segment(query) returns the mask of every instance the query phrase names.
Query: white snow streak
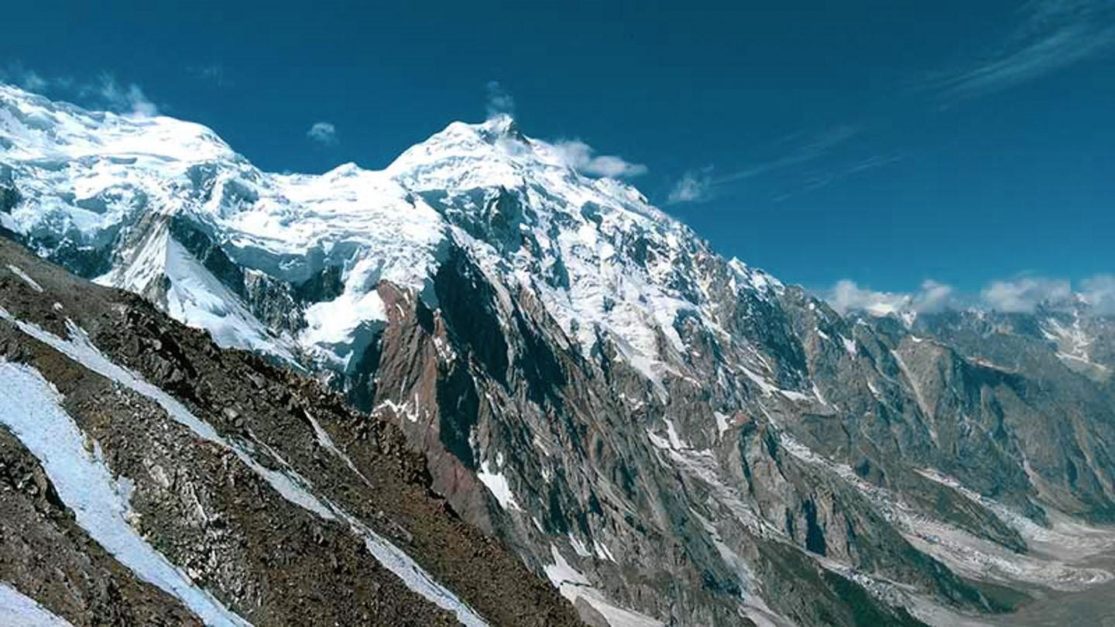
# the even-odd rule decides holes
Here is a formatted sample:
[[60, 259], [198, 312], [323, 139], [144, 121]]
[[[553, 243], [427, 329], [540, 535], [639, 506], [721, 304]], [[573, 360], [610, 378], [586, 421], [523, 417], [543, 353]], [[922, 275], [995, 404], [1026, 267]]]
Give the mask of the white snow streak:
[[17, 320], [0, 307], [0, 318], [14, 323], [25, 333], [51, 346], [85, 367], [119, 383], [157, 403], [176, 421], [191, 429], [198, 437], [217, 444], [231, 451], [286, 500], [328, 520], [341, 518], [364, 540], [368, 549], [381, 564], [401, 579], [407, 587], [442, 608], [455, 613], [458, 619], [469, 627], [486, 625], [485, 621], [451, 592], [439, 584], [404, 552], [333, 503], [321, 500], [307, 489], [309, 483], [291, 468], [281, 472], [261, 466], [244, 448], [224, 440], [212, 426], [195, 416], [183, 405], [167, 393], [107, 359], [89, 340], [81, 329], [69, 323], [72, 340], [64, 340], [32, 324]]
[[523, 511], [517, 502], [506, 478], [498, 469], [492, 470], [489, 462], [485, 460], [476, 474], [477, 478], [483, 483], [504, 510], [511, 511]]
[[19, 267], [8, 263], [7, 267], [11, 272], [36, 291], [40, 293], [44, 291], [42, 287]]
[[610, 602], [585, 576], [569, 564], [555, 547], [551, 544], [551, 554], [555, 563], [543, 567], [547, 577], [563, 596], [574, 604], [580, 598], [588, 603], [607, 620], [610, 627], [660, 627], [665, 624], [646, 615], [619, 607]]
[[25, 627], [69, 627], [70, 623], [55, 615], [32, 599], [26, 596], [6, 583], [0, 582], [0, 625], [7, 625]]
[[73, 420], [62, 408], [62, 397], [34, 368], [0, 361], [0, 419], [41, 463], [63, 502], [73, 511], [78, 524], [97, 542], [140, 578], [174, 596], [206, 623], [212, 625], [247, 625], [245, 621], [227, 609], [207, 592], [195, 586], [186, 575], [142, 538], [128, 522], [132, 514], [125, 486], [114, 478], [102, 461], [97, 448], [90, 452], [85, 445], [85, 436]]

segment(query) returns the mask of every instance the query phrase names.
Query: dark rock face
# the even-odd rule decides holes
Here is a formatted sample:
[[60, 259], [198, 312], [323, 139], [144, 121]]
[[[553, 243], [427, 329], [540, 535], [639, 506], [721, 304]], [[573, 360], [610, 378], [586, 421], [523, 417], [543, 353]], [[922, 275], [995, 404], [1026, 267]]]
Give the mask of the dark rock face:
[[[852, 623], [862, 619], [917, 622], [913, 615], [878, 604], [887, 595], [868, 579], [847, 580], [796, 552], [794, 570], [763, 563], [764, 552], [784, 544], [884, 580], [904, 582], [935, 602], [963, 613], [1002, 612], [1018, 601], [987, 595], [980, 570], [928, 540], [914, 521], [924, 515], [976, 542], [986, 540], [1025, 560], [1032, 541], [1010, 517], [935, 477], [948, 476], [1041, 525], [1046, 506], [1102, 523], [1112, 499], [1097, 488], [1113, 469], [1102, 449], [1081, 450], [1079, 442], [1108, 442], [1109, 393], [1055, 362], [1044, 340], [1028, 339], [1028, 350], [1045, 356], [1029, 370], [1009, 371], [932, 338], [930, 317], [909, 329], [886, 320], [844, 320], [815, 299], [791, 288], [776, 300], [737, 299], [739, 331], [760, 347], [770, 364], [770, 386], [790, 391], [765, 394], [742, 380], [718, 390], [667, 378], [668, 398], [657, 398], [644, 379], [614, 358], [615, 350], [604, 343], [598, 365], [550, 348], [561, 343], [561, 332], [525, 291], [494, 309], [475, 276], [446, 264], [444, 284], [469, 285], [474, 317], [492, 315], [503, 321], [496, 339], [472, 321], [465, 341], [447, 336], [484, 400], [477, 410], [472, 385], [451, 383], [452, 394], [424, 407], [465, 409], [440, 414], [435, 460], [451, 454], [468, 470], [500, 468], [514, 484], [515, 506], [504, 504], [483, 514], [470, 504], [457, 510], [484, 529], [493, 526], [513, 547], [549, 546], [535, 532], [571, 538], [573, 556], [578, 545], [623, 546], [626, 573], [616, 580], [605, 558], [577, 560], [610, 595], [651, 615], [685, 616], [684, 621], [726, 621], [731, 599], [742, 594], [738, 574], [715, 568], [709, 544], [734, 535], [731, 546], [753, 567], [765, 590], [809, 585], [808, 604], [791, 596], [773, 596], [767, 604], [792, 621], [808, 624]], [[682, 323], [678, 330], [690, 345], [704, 345], [688, 365], [708, 369], [707, 381], [734, 358], [732, 350]], [[679, 441], [662, 432], [656, 446], [637, 446], [643, 430], [655, 431], [666, 416]], [[446, 429], [477, 434], [473, 447], [450, 446]], [[509, 355], [506, 362], [474, 351], [475, 337]], [[533, 530], [513, 525], [517, 507], [525, 507], [540, 528]], [[397, 379], [380, 370], [381, 403], [388, 400]], [[429, 431], [419, 425], [411, 440], [431, 454]], [[686, 601], [668, 608], [655, 605], [651, 591]], [[461, 501], [461, 473], [455, 472], [450, 502]], [[711, 413], [724, 413], [724, 433], [718, 434]], [[1072, 409], [1077, 417], [1067, 424], [1054, 408]], [[1060, 460], [1047, 469], [1033, 463], [1052, 454]], [[654, 548], [676, 541], [667, 560]], [[436, 320], [455, 305], [443, 299]], [[695, 510], [695, 503], [715, 503], [713, 510]], [[638, 584], [669, 578], [675, 585]], [[442, 381], [456, 380], [442, 366]], [[535, 559], [548, 563], [544, 550]]]
[[501, 321], [495, 308], [495, 290], [484, 278], [480, 269], [459, 249], [454, 249], [446, 263], [442, 265], [433, 283], [441, 312], [455, 345], [459, 345], [466, 349], [486, 372], [501, 382], [507, 378], [507, 346], [500, 325]]
[[17, 190], [13, 187], [11, 187], [0, 185], [0, 212], [9, 213], [20, 202], [20, 196]]
[[222, 283], [242, 297], [246, 296], [244, 287], [245, 275], [243, 269], [232, 261], [219, 246], [195, 224], [179, 216], [171, 217], [169, 228], [169, 235], [176, 240]]

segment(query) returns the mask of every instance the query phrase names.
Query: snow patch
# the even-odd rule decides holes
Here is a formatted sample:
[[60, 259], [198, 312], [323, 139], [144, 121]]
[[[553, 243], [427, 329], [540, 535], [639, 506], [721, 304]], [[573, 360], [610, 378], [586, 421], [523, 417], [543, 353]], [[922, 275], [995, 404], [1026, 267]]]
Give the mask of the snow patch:
[[357, 469], [355, 465], [346, 453], [338, 448], [328, 433], [313, 416], [309, 412], [305, 412], [305, 415], [309, 421], [314, 431], [316, 439], [321, 446], [344, 462], [348, 467], [366, 483], [369, 483], [368, 479]]
[[568, 537], [570, 544], [574, 551], [578, 556], [583, 558], [592, 557], [593, 553], [589, 551], [585, 544], [571, 532], [569, 532]]
[[855, 357], [857, 354], [857, 345], [855, 340], [847, 338], [840, 334], [841, 341], [846, 351], [850, 356]]
[[730, 427], [730, 418], [728, 415], [718, 411], [714, 411], [714, 416], [716, 423], [718, 433], [718, 437], [723, 437], [724, 433], [728, 431]]
[[38, 283], [17, 266], [12, 264], [8, 264], [7, 267], [13, 274], [37, 292], [42, 293], [44, 290]]
[[482, 462], [480, 470], [476, 474], [477, 478], [482, 482], [499, 504], [506, 511], [523, 511], [515, 500], [514, 495], [506, 478], [498, 469], [493, 471], [488, 460]]
[[69, 622], [55, 615], [35, 601], [4, 582], [0, 582], [0, 625], [7, 625], [25, 627], [71, 627]]
[[327, 520], [342, 519], [363, 539], [369, 550], [383, 566], [400, 578], [407, 587], [442, 608], [455, 613], [458, 619], [470, 626], [481, 626], [487, 624], [476, 613], [450, 591], [439, 584], [404, 552], [333, 503], [320, 499], [308, 490], [309, 482], [289, 467], [282, 471], [264, 467], [244, 448], [223, 439], [211, 425], [195, 416], [181, 403], [162, 390], [144, 380], [134, 373], [110, 361], [90, 342], [85, 332], [69, 321], [71, 340], [64, 340], [32, 324], [17, 320], [0, 307], [0, 318], [16, 324], [23, 332], [49, 345], [86, 368], [118, 383], [159, 404], [171, 418], [190, 429], [197, 436], [230, 450], [247, 466], [263, 479], [284, 499]]
[[567, 562], [555, 546], [551, 545], [551, 554], [554, 560], [553, 564], [544, 566], [545, 575], [564, 597], [574, 604], [579, 599], [583, 599], [605, 618], [611, 627], [662, 627], [664, 623], [646, 615], [619, 607], [609, 601], [586, 577]]
[[91, 453], [85, 446], [85, 435], [62, 407], [62, 397], [36, 369], [0, 360], [0, 419], [40, 462], [62, 500], [74, 513], [77, 523], [99, 544], [139, 578], [158, 587], [178, 599], [208, 625], [249, 625], [246, 621], [230, 611], [208, 593], [194, 585], [184, 573], [147, 542], [128, 522], [133, 515], [125, 485], [111, 474], [101, 458], [97, 446]]
[[617, 561], [612, 553], [605, 544], [594, 538], [593, 541], [593, 548], [595, 555], [599, 558], [613, 562], [617, 562]]

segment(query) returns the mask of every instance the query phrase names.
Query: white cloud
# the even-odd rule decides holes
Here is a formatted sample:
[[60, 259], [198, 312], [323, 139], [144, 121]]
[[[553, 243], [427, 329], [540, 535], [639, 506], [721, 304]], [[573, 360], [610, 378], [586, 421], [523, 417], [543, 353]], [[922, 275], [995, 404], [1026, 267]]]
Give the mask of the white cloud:
[[1066, 280], [1037, 277], [1024, 277], [1019, 279], [994, 281], [981, 291], [981, 301], [992, 310], [1009, 313], [1017, 313], [1032, 312], [1039, 304], [1061, 304], [1069, 301], [1074, 297], [1070, 282]]
[[1115, 274], [1099, 274], [1079, 281], [1076, 290], [1070, 280], [1044, 277], [1027, 277], [991, 281], [976, 295], [958, 294], [952, 286], [932, 280], [925, 280], [916, 292], [888, 292], [871, 290], [847, 279], [839, 281], [825, 294], [825, 298], [834, 309], [843, 314], [852, 311], [862, 311], [877, 317], [905, 312], [932, 313], [969, 306], [1004, 313], [1030, 313], [1040, 306], [1059, 308], [1073, 307], [1081, 301], [1091, 306], [1093, 312], [1103, 315], [1115, 315]]
[[942, 311], [955, 304], [955, 292], [951, 286], [930, 279], [923, 282], [919, 291], [913, 293], [877, 291], [861, 287], [852, 280], [845, 279], [837, 282], [830, 291], [826, 299], [835, 310], [843, 314], [849, 311], [863, 311], [874, 316], [882, 316], [904, 312], [931, 313]]
[[952, 286], [935, 281], [930, 278], [922, 282], [920, 291], [915, 294], [912, 301], [913, 310], [919, 313], [933, 313], [942, 311], [954, 305], [955, 293]]
[[133, 83], [126, 86], [119, 84], [112, 75], [104, 74], [96, 85], [82, 87], [80, 91], [87, 93], [91, 92], [100, 98], [107, 107], [116, 112], [137, 117], [150, 117], [158, 115], [158, 107], [147, 97], [139, 86]]
[[669, 193], [667, 200], [667, 204], [704, 202], [712, 197], [713, 185], [708, 168], [704, 170], [686, 172], [675, 184]]
[[1081, 281], [1081, 297], [1098, 312], [1105, 314], [1115, 314], [1115, 275], [1097, 275]]
[[647, 173], [647, 166], [629, 162], [618, 156], [610, 155], [595, 155], [595, 150], [584, 142], [577, 140], [557, 141], [554, 146], [562, 160], [568, 165], [579, 172], [593, 176], [597, 176], [613, 178], [626, 178], [638, 176]]
[[498, 81], [489, 81], [486, 86], [487, 93], [486, 104], [486, 110], [488, 119], [494, 118], [503, 115], [514, 116], [515, 103], [513, 98], [502, 86]]
[[909, 294], [876, 291], [861, 287], [854, 281], [846, 279], [837, 282], [828, 295], [827, 300], [834, 309], [842, 314], [851, 311], [864, 311], [875, 316], [883, 316], [905, 310], [911, 302], [911, 298]]
[[307, 136], [314, 141], [324, 145], [334, 145], [338, 142], [336, 130], [335, 126], [330, 122], [320, 121], [313, 124], [307, 132]]

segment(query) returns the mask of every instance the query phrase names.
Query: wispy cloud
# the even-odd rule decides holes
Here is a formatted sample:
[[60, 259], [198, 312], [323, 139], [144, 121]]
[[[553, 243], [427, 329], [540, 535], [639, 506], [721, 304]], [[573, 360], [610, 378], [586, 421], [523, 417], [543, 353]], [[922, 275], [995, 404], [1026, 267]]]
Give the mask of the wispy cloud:
[[1068, 280], [1037, 277], [1023, 277], [1018, 279], [993, 281], [981, 291], [981, 301], [993, 310], [1010, 313], [1031, 312], [1040, 304], [1058, 304], [1071, 300], [1074, 296], [1071, 284]]
[[850, 125], [839, 125], [826, 130], [799, 144], [780, 156], [767, 161], [756, 163], [714, 178], [711, 184], [718, 185], [743, 180], [789, 167], [811, 162], [822, 157], [835, 148], [847, 142], [860, 133], [860, 128]]
[[1115, 275], [1106, 274], [1104, 275], [1097, 275], [1082, 281], [1081, 297], [1098, 311], [1105, 314], [1115, 314]]
[[334, 124], [324, 121], [318, 121], [313, 124], [307, 132], [307, 137], [320, 144], [328, 146], [334, 145], [338, 143], [337, 132]]
[[1004, 90], [1038, 78], [1115, 49], [1115, 3], [1111, 0], [1032, 0], [1021, 6], [1019, 22], [1002, 43], [990, 50], [979, 61], [931, 80], [931, 86], [948, 99], [956, 100]]
[[621, 157], [614, 155], [597, 155], [592, 147], [580, 140], [562, 140], [554, 143], [554, 147], [561, 158], [566, 164], [579, 172], [593, 176], [597, 176], [613, 178], [630, 178], [644, 174], [648, 171], [645, 165], [627, 161]]
[[711, 176], [711, 168], [705, 168], [701, 170], [686, 172], [674, 185], [669, 193], [667, 200], [667, 204], [692, 203], [705, 202], [713, 197], [713, 184]]
[[158, 107], [146, 96], [141, 88], [135, 83], [121, 84], [110, 74], [102, 74], [97, 83], [81, 88], [87, 93], [91, 93], [99, 97], [111, 110], [137, 117], [150, 117], [158, 115]]
[[0, 68], [0, 80], [17, 86], [25, 90], [38, 93], [44, 92], [59, 80], [70, 83], [69, 79], [52, 80], [31, 69], [27, 68], [20, 63], [14, 62]]
[[232, 81], [227, 70], [223, 64], [219, 63], [214, 63], [206, 65], [187, 66], [186, 73], [190, 76], [196, 79], [213, 84], [219, 87], [226, 87], [232, 85]]
[[[860, 134], [862, 129], [853, 125], [845, 124], [832, 127], [803, 140], [800, 135], [783, 140], [784, 147], [777, 156], [717, 175], [711, 167], [687, 171], [675, 182], [667, 199], [668, 204], [705, 201], [714, 197], [719, 187], [790, 169], [809, 165], [826, 158]], [[856, 162], [850, 166], [839, 167], [825, 173], [812, 176], [804, 185], [775, 199], [783, 199], [792, 195], [827, 185], [840, 179], [871, 168], [882, 166], [897, 160], [893, 157], [871, 157]]]
[[798, 195], [808, 193], [861, 173], [895, 163], [901, 160], [901, 155], [873, 155], [866, 158], [811, 176], [801, 186], [773, 197], [774, 202], [781, 202]]
[[515, 102], [513, 98], [503, 87], [498, 81], [489, 81], [486, 86], [486, 113], [489, 120], [501, 115], [506, 115], [513, 116], [515, 112]]
[[67, 76], [55, 76], [44, 74], [28, 68], [18, 63], [14, 63], [0, 69], [0, 80], [16, 85], [28, 91], [71, 98], [87, 107], [101, 109], [135, 117], [152, 117], [159, 114], [159, 107], [149, 98], [137, 83], [120, 83], [112, 73], [101, 73], [93, 81], [79, 81]]

